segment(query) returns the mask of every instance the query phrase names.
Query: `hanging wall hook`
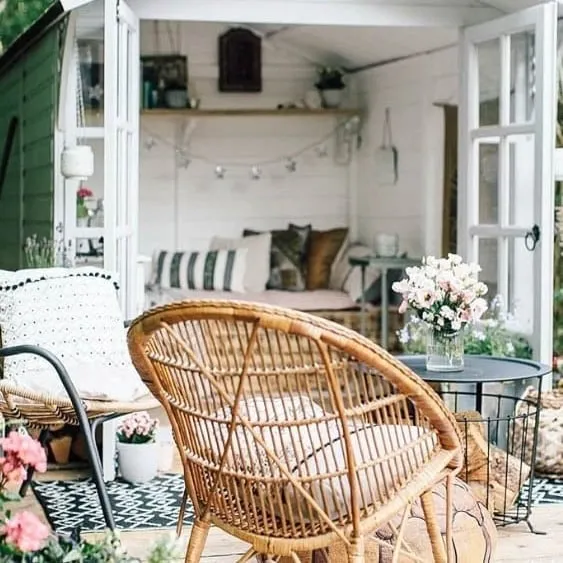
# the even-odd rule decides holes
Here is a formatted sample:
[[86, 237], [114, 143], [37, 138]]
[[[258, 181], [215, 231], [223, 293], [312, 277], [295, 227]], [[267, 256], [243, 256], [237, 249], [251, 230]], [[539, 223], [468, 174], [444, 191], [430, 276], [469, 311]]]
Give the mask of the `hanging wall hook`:
[[526, 249], [530, 251], [534, 251], [537, 245], [540, 240], [540, 229], [537, 224], [532, 227], [531, 231], [527, 232], [525, 236], [525, 241], [524, 239]]

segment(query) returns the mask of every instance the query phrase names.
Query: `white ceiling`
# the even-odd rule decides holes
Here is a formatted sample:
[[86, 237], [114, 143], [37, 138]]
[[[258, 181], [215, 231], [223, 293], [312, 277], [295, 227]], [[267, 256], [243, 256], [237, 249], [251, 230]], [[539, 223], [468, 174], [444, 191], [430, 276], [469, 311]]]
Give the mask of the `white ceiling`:
[[[271, 36], [269, 41], [282, 47], [289, 47], [311, 61], [351, 68], [391, 60], [448, 46], [457, 43], [458, 28], [400, 27], [353, 27], [331, 26], [288, 26], [260, 25], [254, 24], [253, 28]], [[537, 4], [540, 0], [393, 0], [393, 5], [428, 6], [487, 8], [493, 8], [498, 11], [498, 15]], [[87, 38], [100, 37], [103, 19], [102, 0], [96, 0], [77, 9], [79, 15], [77, 24], [79, 37]], [[135, 0], [129, 0], [133, 7]], [[368, 0], [377, 4], [378, 0]]]

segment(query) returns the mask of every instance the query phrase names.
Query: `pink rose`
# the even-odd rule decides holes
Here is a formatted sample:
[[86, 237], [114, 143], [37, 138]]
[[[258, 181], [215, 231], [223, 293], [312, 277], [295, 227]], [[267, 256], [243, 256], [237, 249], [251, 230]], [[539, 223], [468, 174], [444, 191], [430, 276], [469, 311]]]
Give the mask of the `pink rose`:
[[40, 521], [33, 513], [26, 511], [18, 513], [8, 520], [2, 528], [1, 533], [5, 535], [5, 539], [6, 543], [11, 544], [24, 553], [36, 551], [42, 548], [49, 535], [49, 528]]
[[39, 472], [45, 472], [47, 467], [47, 462], [45, 450], [38, 441], [26, 434], [22, 434], [13, 430], [6, 438], [0, 439], [0, 445], [3, 450], [4, 456], [0, 458], [0, 469], [6, 481], [13, 482], [21, 482], [25, 477], [26, 473], [25, 468], [30, 466]]

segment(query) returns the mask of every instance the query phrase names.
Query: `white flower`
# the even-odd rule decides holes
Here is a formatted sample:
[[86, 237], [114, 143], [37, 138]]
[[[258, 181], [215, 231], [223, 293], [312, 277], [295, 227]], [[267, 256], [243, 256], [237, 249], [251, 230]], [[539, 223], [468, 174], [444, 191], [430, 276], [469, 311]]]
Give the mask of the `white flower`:
[[452, 330], [457, 331], [461, 330], [462, 324], [461, 320], [457, 319], [455, 319], [451, 322], [451, 326]]
[[487, 304], [485, 300], [481, 298], [476, 298], [471, 304], [471, 308], [472, 318], [474, 322], [480, 319], [481, 317], [487, 309]]
[[439, 311], [441, 316], [448, 320], [453, 320], [455, 315], [454, 311], [448, 306], [442, 306]]
[[506, 350], [508, 354], [513, 354], [515, 350], [513, 343], [509, 341], [506, 346]]
[[398, 335], [399, 342], [402, 344], [406, 344], [409, 342], [410, 338], [409, 332], [407, 328], [408, 327], [403, 327], [402, 329], [398, 331], [397, 335]]

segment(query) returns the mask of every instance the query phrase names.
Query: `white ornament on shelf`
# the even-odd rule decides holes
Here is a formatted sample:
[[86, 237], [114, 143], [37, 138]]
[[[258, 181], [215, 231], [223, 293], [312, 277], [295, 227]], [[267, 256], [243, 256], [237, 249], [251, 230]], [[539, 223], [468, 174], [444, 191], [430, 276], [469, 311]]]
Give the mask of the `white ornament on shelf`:
[[63, 151], [61, 157], [61, 172], [64, 177], [70, 179], [80, 179], [84, 180], [92, 176], [94, 172], [94, 154], [91, 147], [86, 145], [78, 145], [80, 146], [66, 147]]

